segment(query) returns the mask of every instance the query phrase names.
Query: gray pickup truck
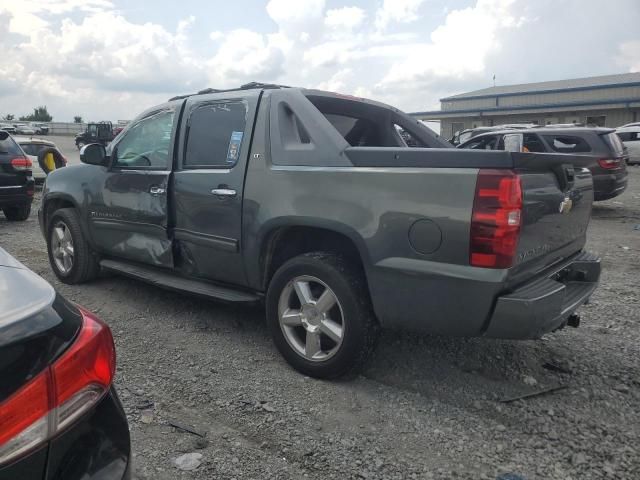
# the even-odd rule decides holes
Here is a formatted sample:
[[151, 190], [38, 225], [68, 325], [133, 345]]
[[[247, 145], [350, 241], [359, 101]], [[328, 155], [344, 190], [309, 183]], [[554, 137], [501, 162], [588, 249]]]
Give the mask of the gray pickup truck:
[[372, 350], [380, 327], [409, 329], [433, 334], [528, 339], [579, 322], [575, 310], [589, 299], [597, 285], [601, 269], [598, 258], [583, 250], [593, 197], [592, 178], [579, 157], [550, 154], [457, 150], [407, 114], [378, 102], [314, 90], [254, 84], [226, 91], [211, 90], [172, 99], [141, 114], [109, 146], [87, 145], [80, 154], [83, 164], [54, 171], [46, 180], [39, 218], [53, 270], [63, 283], [80, 283], [96, 277], [101, 270], [120, 273], [166, 288], [230, 302], [265, 302], [268, 325], [280, 353], [299, 371], [315, 377], [337, 377], [360, 367]]

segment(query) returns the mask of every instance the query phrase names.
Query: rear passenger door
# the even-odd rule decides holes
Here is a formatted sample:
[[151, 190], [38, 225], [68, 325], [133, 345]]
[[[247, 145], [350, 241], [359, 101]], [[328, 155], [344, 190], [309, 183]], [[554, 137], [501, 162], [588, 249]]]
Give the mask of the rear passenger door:
[[248, 159], [252, 129], [261, 91], [239, 91], [223, 93], [191, 96], [187, 101], [182, 122], [178, 160], [173, 177], [172, 189], [173, 195], [172, 211], [173, 227], [177, 267], [189, 275], [237, 285], [246, 285], [244, 266], [241, 256], [241, 232], [244, 180]]

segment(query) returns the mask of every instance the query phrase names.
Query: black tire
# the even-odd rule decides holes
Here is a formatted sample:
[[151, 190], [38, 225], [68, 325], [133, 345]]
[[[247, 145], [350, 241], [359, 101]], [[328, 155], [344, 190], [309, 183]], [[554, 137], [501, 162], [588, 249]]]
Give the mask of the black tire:
[[8, 207], [4, 207], [3, 210], [5, 216], [8, 221], [24, 221], [28, 219], [30, 215], [31, 209], [31, 203], [24, 204]]
[[[72, 208], [64, 208], [55, 211], [48, 222], [47, 231], [47, 248], [50, 264], [53, 271], [60, 281], [67, 284], [76, 284], [89, 281], [97, 277], [100, 270], [98, 258], [92, 250], [84, 237], [80, 224], [79, 216], [76, 210]], [[68, 272], [64, 272], [59, 269], [54, 259], [52, 248], [52, 241], [54, 233], [54, 229], [62, 223], [67, 227], [73, 242], [73, 260], [71, 268]]]
[[[270, 331], [277, 348], [291, 366], [303, 374], [317, 378], [333, 378], [356, 373], [363, 367], [374, 349], [380, 328], [374, 315], [365, 279], [361, 270], [339, 255], [322, 252], [314, 252], [298, 256], [288, 261], [277, 270], [270, 282], [266, 298], [267, 320]], [[301, 276], [311, 276], [320, 280], [330, 288], [337, 298], [341, 309], [344, 328], [342, 342], [332, 356], [323, 361], [310, 361], [297, 352], [288, 342], [280, 325], [278, 308], [281, 296], [292, 280]]]

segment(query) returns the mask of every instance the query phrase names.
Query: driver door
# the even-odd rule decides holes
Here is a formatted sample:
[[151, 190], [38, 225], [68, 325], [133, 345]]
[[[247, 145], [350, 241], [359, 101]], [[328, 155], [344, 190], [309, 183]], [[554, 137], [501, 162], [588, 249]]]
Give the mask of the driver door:
[[115, 144], [111, 144], [107, 151], [111, 158], [110, 167], [99, 181], [94, 198], [89, 199], [89, 224], [93, 240], [103, 254], [161, 267], [173, 267], [173, 259], [171, 245], [167, 231], [168, 212], [167, 203], [167, 192], [172, 163], [176, 123], [176, 105], [169, 105], [144, 114], [134, 122]]

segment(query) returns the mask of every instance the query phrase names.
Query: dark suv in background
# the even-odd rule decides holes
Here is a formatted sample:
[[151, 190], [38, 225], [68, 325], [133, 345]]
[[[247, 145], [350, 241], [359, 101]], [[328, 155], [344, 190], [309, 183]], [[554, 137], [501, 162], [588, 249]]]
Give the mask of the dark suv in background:
[[588, 166], [593, 177], [594, 189], [594, 201], [600, 201], [613, 198], [623, 193], [627, 186], [627, 173], [626, 166], [628, 159], [628, 154], [622, 142], [613, 129], [588, 127], [560, 128], [539, 127], [537, 128], [509, 129], [479, 134], [461, 144], [456, 148], [482, 150], [505, 150], [505, 141], [514, 136], [519, 137], [523, 147], [523, 152], [540, 153], [568, 154], [574, 156], [587, 156], [593, 159]]
[[32, 163], [21, 148], [7, 132], [0, 130], [0, 207], [8, 221], [22, 221], [27, 219], [30, 214], [34, 191], [34, 180], [32, 174]]

